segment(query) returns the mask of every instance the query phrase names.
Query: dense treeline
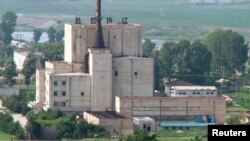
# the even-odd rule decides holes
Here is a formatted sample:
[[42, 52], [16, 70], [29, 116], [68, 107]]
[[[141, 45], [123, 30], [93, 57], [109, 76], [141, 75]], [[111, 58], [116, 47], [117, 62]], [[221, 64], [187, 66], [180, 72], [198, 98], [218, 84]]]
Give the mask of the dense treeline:
[[[96, 138], [101, 137], [105, 137], [109, 134], [108, 133], [104, 128], [104, 127], [91, 124], [89, 124], [85, 121], [82, 119], [78, 119], [77, 121], [76, 117], [79, 113], [73, 113], [64, 115], [59, 111], [47, 110], [49, 111], [44, 111], [37, 113], [32, 112], [32, 111], [27, 114], [28, 121], [29, 121], [27, 126], [26, 129], [31, 136], [31, 139], [40, 139], [40, 133], [41, 127], [50, 127], [55, 129], [56, 131], [57, 139], [67, 138], [72, 139], [78, 139], [95, 137]], [[51, 123], [52, 124], [47, 124], [47, 122]]]
[[207, 39], [204, 41], [199, 41], [199, 40], [192, 42], [186, 40], [182, 40], [178, 42], [165, 42], [162, 47], [158, 50], [154, 49], [155, 45], [149, 40], [145, 40], [143, 47], [144, 54], [150, 56], [154, 56], [155, 60], [155, 89], [163, 90], [163, 79], [170, 81], [175, 79], [187, 81], [195, 84], [204, 85], [209, 85], [214, 84], [216, 80], [222, 78], [226, 78], [232, 81], [235, 81], [235, 75], [245, 75], [245, 68], [248, 57], [248, 45], [245, 41], [243, 36], [236, 32], [229, 30], [218, 30], [208, 35]]
[[22, 128], [19, 123], [15, 122], [13, 122], [13, 117], [12, 119], [11, 115], [0, 112], [0, 131], [2, 131], [9, 134], [14, 135], [16, 135], [14, 136], [18, 139], [23, 139], [24, 135], [24, 132]]
[[5, 97], [3, 98], [4, 104], [5, 107], [12, 111], [16, 113], [20, 113], [24, 115], [31, 110], [27, 105], [29, 101], [34, 101], [35, 97], [35, 89], [33, 88], [29, 88], [31, 89], [28, 89], [24, 91], [19, 95], [15, 95], [7, 97]]

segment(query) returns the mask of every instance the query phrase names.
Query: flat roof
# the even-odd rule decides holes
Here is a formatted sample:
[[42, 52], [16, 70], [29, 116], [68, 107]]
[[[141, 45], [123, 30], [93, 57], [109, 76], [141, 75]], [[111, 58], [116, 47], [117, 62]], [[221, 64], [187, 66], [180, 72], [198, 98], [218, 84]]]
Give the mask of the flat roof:
[[195, 86], [197, 85], [184, 81], [179, 80], [170, 82], [165, 81], [165, 84], [168, 86]]
[[58, 73], [52, 75], [54, 76], [88, 76], [91, 74], [85, 73], [77, 72], [79, 73]]
[[178, 90], [216, 90], [218, 89], [214, 86], [172, 86], [171, 88]]
[[108, 119], [123, 119], [126, 118], [118, 114], [114, 111], [87, 111], [86, 113], [90, 114], [99, 118]]
[[205, 127], [209, 125], [215, 125], [215, 123], [203, 123], [189, 122], [161, 122], [160, 125], [162, 127]]
[[28, 51], [24, 51], [14, 50], [14, 53], [19, 54], [23, 56], [26, 56], [30, 53]]
[[178, 97], [173, 97], [167, 96], [163, 97], [151, 96], [115, 96], [121, 99], [134, 99], [143, 100], [141, 99], [145, 100], [143, 99], [158, 100], [164, 100], [171, 99], [169, 100], [176, 99], [202, 99], [200, 98], [207, 99], [216, 99], [214, 98], [219, 99], [225, 99], [224, 97], [220, 96], [216, 95], [218, 96], [212, 96], [214, 97], [208, 96], [210, 97], [204, 96], [194, 96], [196, 97], [192, 96]]

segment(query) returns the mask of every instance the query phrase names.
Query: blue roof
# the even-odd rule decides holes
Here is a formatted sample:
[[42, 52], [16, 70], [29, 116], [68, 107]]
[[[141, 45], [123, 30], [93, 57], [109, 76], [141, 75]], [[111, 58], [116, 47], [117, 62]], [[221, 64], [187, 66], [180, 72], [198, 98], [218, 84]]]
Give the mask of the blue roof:
[[162, 127], [204, 127], [210, 125], [215, 125], [215, 123], [202, 123], [188, 122], [161, 122], [160, 125]]

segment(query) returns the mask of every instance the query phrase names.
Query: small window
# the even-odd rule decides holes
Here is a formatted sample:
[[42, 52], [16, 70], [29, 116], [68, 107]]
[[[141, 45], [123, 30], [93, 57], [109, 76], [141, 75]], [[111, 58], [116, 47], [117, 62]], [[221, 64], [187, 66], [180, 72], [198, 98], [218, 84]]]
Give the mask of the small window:
[[57, 86], [58, 85], [57, 81], [54, 81], [54, 86]]
[[136, 72], [134, 72], [134, 75], [137, 76], [139, 74]]
[[206, 92], [207, 96], [209, 93], [210, 92]]
[[57, 96], [58, 94], [58, 92], [56, 91], [54, 91], [54, 96]]
[[84, 96], [84, 92], [81, 92], [81, 96]]
[[215, 94], [213, 93], [215, 92], [211, 92], [211, 95]]
[[66, 91], [63, 91], [62, 94], [62, 96], [66, 96]]
[[183, 92], [183, 95], [186, 95], [186, 92]]
[[182, 127], [180, 127], [180, 130], [182, 130]]
[[200, 93], [201, 92], [197, 92], [198, 96]]
[[62, 81], [62, 85], [66, 85], [66, 81]]
[[175, 130], [175, 127], [172, 127], [173, 130]]
[[182, 92], [179, 92], [180, 95], [182, 95]]
[[66, 102], [62, 102], [62, 106], [65, 107], [66, 106]]
[[194, 96], [196, 93], [197, 92], [193, 92]]
[[118, 76], [118, 72], [119, 71], [115, 70], [114, 75], [117, 76]]
[[189, 127], [186, 127], [186, 130], [189, 130]]

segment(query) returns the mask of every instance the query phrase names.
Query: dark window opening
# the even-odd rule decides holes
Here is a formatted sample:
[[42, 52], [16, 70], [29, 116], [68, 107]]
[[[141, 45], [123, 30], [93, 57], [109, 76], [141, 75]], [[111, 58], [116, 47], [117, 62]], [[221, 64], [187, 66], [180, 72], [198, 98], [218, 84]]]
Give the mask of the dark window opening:
[[186, 127], [187, 130], [189, 130], [189, 127]]
[[173, 130], [175, 130], [175, 127], [172, 127]]
[[62, 96], [66, 96], [66, 92], [64, 90], [62, 93]]
[[182, 127], [180, 127], [180, 130], [182, 130]]
[[81, 96], [84, 96], [84, 92], [81, 92]]
[[114, 75], [117, 76], [118, 76], [118, 72], [119, 71], [115, 70]]
[[62, 106], [66, 107], [64, 106], [66, 106], [66, 102], [62, 102]]
[[57, 91], [54, 91], [54, 96], [57, 96], [58, 95]]
[[66, 81], [62, 81], [62, 85], [66, 85]]
[[133, 74], [136, 76], [139, 74], [136, 72]]
[[57, 86], [58, 85], [57, 81], [54, 81], [54, 86]]

